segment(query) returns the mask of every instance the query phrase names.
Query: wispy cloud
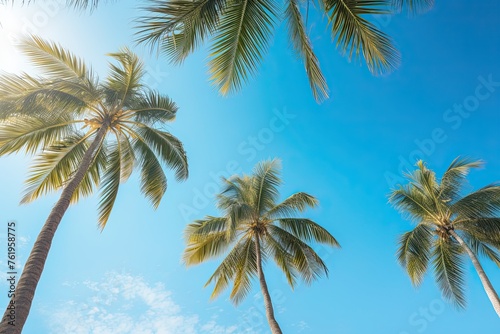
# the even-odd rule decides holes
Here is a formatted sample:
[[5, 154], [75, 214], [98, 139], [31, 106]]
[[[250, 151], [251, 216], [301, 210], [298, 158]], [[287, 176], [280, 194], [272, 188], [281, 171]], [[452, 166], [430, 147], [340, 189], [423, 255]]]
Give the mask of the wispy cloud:
[[87, 281], [80, 284], [92, 295], [83, 302], [72, 300], [67, 302], [56, 310], [44, 311], [47, 315], [47, 322], [50, 327], [50, 333], [57, 334], [67, 333], [78, 334], [180, 334], [235, 334], [237, 329], [234, 325], [229, 327], [218, 324], [215, 317], [202, 323], [198, 315], [185, 312], [173, 299], [171, 294], [162, 283], [150, 284], [141, 277], [126, 274], [108, 273], [101, 282]]
[[292, 324], [292, 327], [297, 328], [297, 332], [299, 332], [299, 333], [305, 330], [310, 328], [308, 324], [304, 321], [302, 320], [297, 323]]

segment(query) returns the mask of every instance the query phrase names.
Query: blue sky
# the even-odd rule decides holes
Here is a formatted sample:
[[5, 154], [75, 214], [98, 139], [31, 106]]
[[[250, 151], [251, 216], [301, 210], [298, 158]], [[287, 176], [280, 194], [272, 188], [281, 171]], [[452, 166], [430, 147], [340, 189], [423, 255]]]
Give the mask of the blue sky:
[[[268, 282], [277, 310], [277, 319], [286, 333], [393, 334], [436, 333], [498, 333], [499, 322], [471, 265], [467, 267], [467, 309], [459, 311], [442, 299], [431, 273], [420, 288], [415, 289], [395, 258], [397, 237], [412, 227], [387, 202], [387, 194], [416, 159], [422, 158], [440, 175], [458, 154], [487, 161], [485, 168], [470, 174], [470, 191], [500, 179], [500, 65], [499, 2], [493, 1], [461, 1], [438, 1], [433, 11], [410, 19], [403, 15], [376, 20], [395, 40], [403, 55], [400, 68], [389, 75], [374, 78], [364, 65], [341, 57], [326, 33], [321, 17], [313, 17], [311, 31], [320, 63], [330, 85], [332, 98], [320, 105], [314, 103], [302, 65], [288, 48], [285, 27], [281, 24], [258, 74], [237, 94], [223, 98], [209, 85], [204, 50], [190, 56], [182, 66], [176, 68], [135, 46], [148, 65], [147, 83], [169, 95], [180, 106], [178, 117], [169, 130], [184, 142], [190, 165], [190, 179], [178, 184], [170, 174], [168, 190], [159, 208], [155, 212], [141, 196], [135, 177], [124, 184], [107, 227], [102, 233], [96, 227], [96, 199], [92, 196], [69, 209], [56, 235], [24, 333], [195, 333], [204, 334], [269, 333], [257, 284], [248, 299], [235, 309], [226, 295], [209, 302], [210, 288], [202, 289], [218, 261], [186, 269], [180, 261], [184, 245], [182, 237], [184, 225], [207, 214], [216, 214], [213, 196], [220, 176], [250, 171], [257, 161], [278, 156], [283, 161], [283, 198], [299, 190], [315, 195], [322, 205], [306, 214], [327, 228], [341, 242], [342, 250], [318, 249], [330, 268], [329, 277], [291, 291], [275, 267], [266, 266]], [[0, 7], [0, 69], [7, 71], [32, 70], [12, 46], [19, 32], [28, 31], [56, 41], [88, 61], [104, 78], [108, 59], [104, 55], [130, 43], [133, 32], [131, 21], [137, 14], [135, 0], [103, 5], [91, 15], [67, 10], [55, 1], [41, 1], [24, 8]], [[58, 194], [53, 194], [29, 205], [18, 206], [30, 158], [19, 155], [0, 158], [0, 219], [17, 221], [20, 261], [24, 261]], [[491, 263], [482, 261], [493, 285], [500, 289], [500, 270]], [[7, 305], [6, 293], [0, 293], [0, 303]], [[1, 282], [0, 289], [7, 291], [6, 282]], [[6, 261], [0, 259], [3, 272]]]

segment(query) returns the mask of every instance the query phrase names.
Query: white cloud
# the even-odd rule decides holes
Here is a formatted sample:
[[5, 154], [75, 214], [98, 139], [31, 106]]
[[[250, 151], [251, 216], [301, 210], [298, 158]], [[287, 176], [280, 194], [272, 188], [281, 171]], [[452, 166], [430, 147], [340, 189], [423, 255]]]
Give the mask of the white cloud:
[[304, 321], [299, 321], [298, 323], [292, 324], [292, 327], [296, 327], [299, 333], [305, 330], [310, 328], [308, 324]]
[[82, 285], [93, 295], [84, 302], [68, 301], [55, 312], [52, 307], [45, 312], [50, 329], [50, 334], [70, 334], [145, 334], [236, 334], [236, 326], [227, 327], [217, 324], [215, 316], [206, 323], [201, 323], [197, 315], [185, 314], [180, 306], [173, 300], [170, 292], [160, 283], [150, 285], [141, 277], [124, 274], [108, 273], [103, 281], [99, 282], [86, 281]]

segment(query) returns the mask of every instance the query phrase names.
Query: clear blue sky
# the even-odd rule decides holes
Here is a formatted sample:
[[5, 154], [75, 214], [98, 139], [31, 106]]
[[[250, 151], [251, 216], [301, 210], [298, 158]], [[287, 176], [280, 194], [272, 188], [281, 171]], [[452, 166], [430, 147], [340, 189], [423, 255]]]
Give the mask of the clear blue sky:
[[[202, 289], [218, 261], [186, 269], [180, 261], [184, 245], [182, 237], [184, 225], [207, 214], [216, 214], [213, 196], [220, 175], [250, 171], [255, 163], [274, 156], [283, 159], [283, 197], [300, 190], [317, 196], [321, 207], [306, 214], [327, 228], [341, 242], [342, 250], [319, 249], [330, 269], [329, 279], [321, 279], [310, 286], [299, 285], [293, 293], [273, 266], [266, 266], [268, 282], [277, 310], [277, 318], [285, 333], [343, 334], [498, 333], [500, 324], [471, 265], [467, 267], [467, 309], [459, 311], [443, 301], [431, 274], [419, 289], [415, 289], [395, 258], [397, 236], [412, 227], [387, 202], [387, 194], [414, 159], [422, 158], [440, 174], [458, 154], [486, 160], [486, 169], [471, 173], [471, 190], [500, 179], [500, 28], [498, 24], [500, 5], [499, 1], [439, 1], [430, 13], [409, 19], [403, 15], [378, 21], [395, 40], [403, 55], [400, 69], [385, 77], [373, 77], [364, 66], [341, 57], [326, 33], [321, 18], [311, 19], [314, 45], [331, 89], [331, 99], [317, 106], [309, 90], [302, 63], [289, 51], [284, 26], [280, 26], [259, 74], [238, 94], [223, 99], [208, 83], [205, 51], [194, 54], [181, 67], [174, 67], [136, 47], [148, 65], [150, 75], [147, 82], [173, 98], [180, 107], [177, 120], [169, 129], [184, 142], [190, 163], [190, 180], [178, 184], [170, 173], [169, 189], [157, 212], [141, 196], [134, 178], [123, 186], [109, 223], [101, 234], [96, 226], [96, 200], [93, 196], [70, 208], [56, 235], [24, 333], [30, 334], [49, 333], [195, 333], [204, 334], [269, 333], [257, 284], [249, 298], [236, 309], [223, 294], [217, 301], [209, 301], [210, 288]], [[0, 8], [3, 27], [0, 31], [0, 68], [6, 71], [31, 70], [11, 46], [15, 33], [26, 30], [56, 41], [86, 59], [104, 77], [108, 59], [104, 55], [130, 43], [133, 31], [131, 21], [137, 14], [135, 0], [103, 5], [91, 15], [65, 10], [55, 0], [43, 8], [43, 0], [23, 9]], [[30, 157], [14, 156], [0, 159], [0, 221], [14, 220], [18, 223], [19, 257], [24, 261], [58, 194], [51, 195], [27, 206], [18, 206]], [[483, 265], [494, 286], [500, 289], [500, 269], [485, 260]], [[0, 305], [6, 305], [7, 284], [0, 283]], [[5, 247], [5, 231], [1, 231], [0, 249]], [[6, 271], [5, 260], [0, 257], [1, 271]]]

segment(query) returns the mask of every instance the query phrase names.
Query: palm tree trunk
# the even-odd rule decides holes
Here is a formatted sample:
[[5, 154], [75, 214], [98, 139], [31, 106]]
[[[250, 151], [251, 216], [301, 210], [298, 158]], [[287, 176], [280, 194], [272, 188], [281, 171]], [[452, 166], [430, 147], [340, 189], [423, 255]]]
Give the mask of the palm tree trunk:
[[477, 272], [482, 283], [484, 289], [493, 306], [494, 310], [500, 318], [500, 300], [495, 290], [483, 269], [477, 257], [467, 244], [464, 241], [454, 230], [449, 230], [450, 234], [454, 237], [467, 253], [471, 259], [473, 265]]
[[260, 246], [259, 237], [260, 236], [256, 235], [255, 243], [256, 253], [256, 260], [258, 276], [262, 292], [264, 299], [265, 308], [266, 312], [266, 316], [272, 332], [274, 334], [283, 334], [274, 316], [274, 312], [271, 299], [266, 282], [262, 268], [261, 250]]
[[[15, 291], [15, 295], [11, 299], [0, 324], [0, 333], [19, 334], [22, 330], [28, 316], [35, 293], [36, 288], [42, 273], [51, 245], [54, 236], [60, 222], [70, 203], [71, 198], [75, 190], [84, 177], [92, 162], [93, 157], [106, 132], [106, 126], [102, 126], [97, 133], [93, 142], [85, 153], [81, 163], [74, 176], [62, 192], [61, 196], [53, 208], [39, 234], [23, 270]], [[16, 306], [14, 310], [8, 308], [12, 305]]]

